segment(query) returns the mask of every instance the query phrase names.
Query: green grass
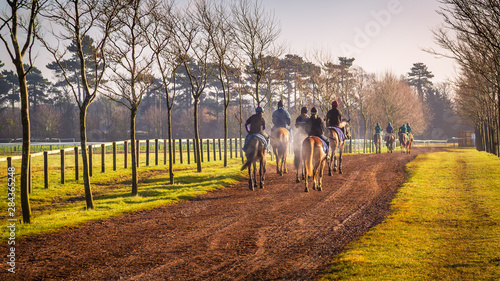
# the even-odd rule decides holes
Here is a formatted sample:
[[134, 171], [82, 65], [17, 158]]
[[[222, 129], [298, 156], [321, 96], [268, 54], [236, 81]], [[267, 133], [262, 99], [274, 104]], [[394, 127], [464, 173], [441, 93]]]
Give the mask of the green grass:
[[392, 213], [384, 222], [350, 245], [347, 250], [334, 259], [329, 271], [321, 280], [500, 280], [500, 160], [493, 155], [471, 149], [451, 149], [447, 152], [420, 155], [406, 167], [410, 175], [409, 180], [400, 190], [392, 204]]
[[[192, 198], [198, 195], [236, 183], [244, 178], [245, 172], [240, 171], [241, 163], [241, 158], [229, 159], [227, 168], [223, 168], [223, 161], [207, 162], [206, 154], [202, 173], [197, 173], [195, 164], [191, 155], [191, 164], [187, 164], [187, 153], [184, 157], [185, 164], [174, 164], [175, 185], [169, 185], [168, 165], [163, 165], [163, 156], [160, 152], [159, 166], [155, 166], [154, 152], [150, 154], [150, 166], [146, 166], [144, 152], [140, 159], [138, 196], [131, 196], [131, 183], [130, 154], [128, 169], [123, 168], [123, 154], [117, 154], [117, 171], [112, 171], [112, 154], [106, 154], [106, 173], [101, 173], [101, 154], [94, 154], [92, 185], [95, 209], [86, 211], [85, 195], [82, 180], [82, 170], [80, 157], [80, 184], [75, 181], [74, 154], [66, 152], [65, 161], [65, 173], [66, 183], [61, 185], [60, 174], [60, 155], [49, 155], [49, 188], [44, 188], [43, 157], [32, 157], [32, 192], [29, 196], [32, 210], [32, 224], [21, 224], [20, 189], [16, 189], [16, 217], [18, 221], [16, 228], [16, 237], [40, 234], [77, 226], [89, 221], [103, 219], [134, 211], [153, 208], [161, 205], [170, 204], [178, 201]], [[0, 184], [5, 188], [0, 188], [0, 208], [0, 240], [4, 241], [8, 237], [7, 220], [7, 162], [0, 162]], [[20, 160], [14, 160], [13, 164], [16, 170], [16, 184], [20, 186]]]

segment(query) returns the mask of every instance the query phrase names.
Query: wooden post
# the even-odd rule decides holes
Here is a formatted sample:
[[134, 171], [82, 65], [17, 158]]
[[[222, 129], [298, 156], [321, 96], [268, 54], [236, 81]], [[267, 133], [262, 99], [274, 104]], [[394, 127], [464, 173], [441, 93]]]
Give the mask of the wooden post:
[[187, 150], [188, 164], [190, 164], [190, 139], [187, 139]]
[[61, 157], [60, 161], [61, 165], [60, 164], [61, 172], [61, 184], [64, 184], [65, 182], [65, 152], [62, 148], [60, 151], [60, 157]]
[[150, 141], [148, 138], [146, 141], [146, 166], [149, 166], [149, 162], [150, 146]]
[[167, 161], [167, 140], [165, 139], [163, 140], [164, 146], [164, 165], [166, 165]]
[[117, 169], [116, 164], [117, 164], [116, 161], [116, 142], [114, 142], [112, 143], [113, 149], [113, 171], [116, 171], [116, 167]]
[[48, 181], [49, 181], [48, 176], [49, 178], [48, 171], [48, 152], [46, 151], [43, 152], [44, 158], [44, 186], [47, 190], [49, 184]]
[[219, 153], [219, 160], [222, 160], [222, 156], [221, 145], [221, 139], [218, 139], [218, 143]]
[[32, 190], [32, 158], [30, 154], [28, 157], [28, 193], [31, 194]]
[[206, 142], [207, 144], [207, 161], [210, 162], [210, 141], [208, 138]]
[[155, 139], [155, 165], [158, 166], [158, 154], [159, 144], [159, 140], [157, 139]]
[[128, 156], [128, 141], [125, 140], [124, 143], [124, 168], [127, 168]]
[[[180, 159], [180, 163], [183, 164], [183, 154], [182, 139], [179, 139], [179, 151]], [[189, 144], [188, 146], [188, 154], [189, 152]]]
[[216, 160], [216, 141], [215, 139], [211, 140], [213, 141], [213, 148], [212, 146], [213, 150], [212, 148], [213, 152], [213, 158], [215, 162]]
[[79, 178], [79, 149], [77, 145], [76, 147], [74, 147], [75, 164], [75, 180], [78, 184]]
[[229, 144], [230, 158], [231, 160], [233, 157], [232, 142], [232, 139], [230, 138], [228, 138]]
[[200, 138], [198, 142], [200, 146], [200, 153], [201, 161], [203, 164], [204, 160], [203, 145], [203, 140], [201, 139]]
[[7, 157], [7, 158], [8, 172], [11, 167], [12, 169], [12, 157]]
[[198, 159], [197, 160], [196, 146], [195, 139], [193, 139], [193, 155], [194, 163], [197, 163]]
[[[239, 157], [238, 156], [238, 142], [237, 138], [234, 139], [235, 143], [235, 158]], [[241, 150], [240, 153], [241, 155]]]
[[136, 167], [140, 167], [139, 161], [140, 157], [140, 141], [138, 140], [136, 140]]
[[101, 172], [104, 173], [105, 171], [105, 155], [106, 153], [105, 148], [105, 144], [101, 144]]
[[172, 139], [172, 146], [173, 152], [172, 150], [173, 164], [177, 163], [176, 162], [175, 151], [175, 139]]
[[92, 177], [93, 173], [93, 152], [92, 145], [90, 145], [88, 146], [89, 160], [89, 176]]

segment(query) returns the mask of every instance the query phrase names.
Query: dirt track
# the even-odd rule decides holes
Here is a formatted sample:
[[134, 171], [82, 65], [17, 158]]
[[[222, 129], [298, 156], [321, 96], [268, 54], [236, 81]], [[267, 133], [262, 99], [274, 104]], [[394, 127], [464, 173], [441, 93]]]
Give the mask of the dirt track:
[[[97, 222], [89, 223], [82, 227], [17, 241], [16, 256], [16, 274], [6, 273], [7, 265], [2, 261], [0, 280], [42, 280], [53, 279], [76, 280], [85, 279], [102, 280], [310, 280], [320, 274], [332, 257], [341, 251], [351, 241], [359, 237], [371, 227], [381, 222], [389, 211], [389, 205], [398, 187], [405, 181], [404, 165], [419, 153], [430, 152], [432, 149], [416, 148], [411, 155], [394, 154], [344, 156], [344, 175], [325, 176], [322, 192], [314, 191], [305, 194], [303, 183], [295, 184], [295, 170], [289, 165], [289, 173], [282, 178], [277, 175], [274, 166], [269, 166], [264, 189], [249, 191], [246, 182], [198, 197], [194, 200]], [[0, 247], [4, 261], [8, 246], [4, 242]]]

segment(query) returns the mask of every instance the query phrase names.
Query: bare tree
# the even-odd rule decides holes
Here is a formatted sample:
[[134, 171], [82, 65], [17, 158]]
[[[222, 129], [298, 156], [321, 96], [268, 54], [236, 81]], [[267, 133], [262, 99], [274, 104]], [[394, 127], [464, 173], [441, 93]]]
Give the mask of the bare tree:
[[281, 33], [281, 29], [278, 22], [273, 13], [266, 12], [261, 1], [240, 0], [232, 6], [232, 10], [234, 21], [234, 27], [236, 34], [235, 38], [240, 50], [247, 56], [251, 75], [252, 75], [255, 85], [254, 92], [252, 96], [258, 105], [264, 100], [265, 96], [260, 95], [259, 88], [261, 81], [269, 71], [269, 65], [266, 64], [265, 58], [269, 56], [275, 57], [279, 57], [281, 50], [275, 46], [276, 41]]
[[354, 88], [353, 95], [354, 100], [357, 105], [360, 114], [363, 120], [364, 132], [364, 140], [363, 153], [365, 153], [367, 135], [368, 131], [368, 122], [371, 112], [371, 106], [372, 106], [369, 102], [370, 97], [373, 93], [374, 75], [367, 74], [361, 67], [354, 67], [353, 72], [354, 83], [353, 88]]
[[[110, 37], [116, 26], [115, 20], [119, 9], [119, 1], [109, 0], [54, 0], [48, 7], [45, 17], [53, 23], [58, 25], [55, 30], [51, 31], [57, 40], [57, 45], [53, 47], [48, 40], [41, 39], [45, 47], [53, 56], [62, 73], [79, 108], [79, 121], [80, 143], [82, 154], [83, 178], [87, 209], [93, 209], [94, 205], [90, 178], [87, 145], [87, 111], [89, 107], [95, 100], [102, 83], [107, 64], [106, 49], [110, 41]], [[79, 78], [76, 83], [70, 78], [72, 69], [65, 61], [69, 44], [75, 44], [79, 68]], [[91, 52], [90, 57], [84, 53], [84, 40], [88, 40], [91, 34], [97, 37], [94, 43], [88, 42]], [[83, 88], [83, 99], [80, 93]]]
[[199, 131], [199, 105], [200, 99], [204, 93], [209, 77], [210, 72], [209, 67], [209, 60], [212, 47], [208, 33], [199, 21], [200, 17], [199, 12], [206, 10], [207, 1], [199, 1], [197, 2], [192, 2], [185, 8], [185, 12], [179, 20], [176, 28], [177, 32], [176, 36], [177, 48], [179, 51], [179, 58], [186, 72], [187, 76], [185, 79], [189, 86], [191, 95], [194, 101], [193, 110], [194, 117], [195, 153], [197, 161], [197, 171], [202, 172], [201, 160], [200, 138]]
[[[26, 77], [33, 65], [32, 54], [32, 49], [37, 35], [38, 27], [37, 20], [40, 10], [47, 1], [41, 1], [35, 0], [31, 1], [25, 0], [20, 1], [14, 0], [7, 0], [8, 9], [0, 14], [0, 37], [14, 66], [19, 81], [23, 135], [21, 174], [21, 203], [23, 216], [23, 220], [26, 224], [31, 222], [31, 212], [28, 189], [28, 173], [31, 135], [30, 128], [29, 109], [28, 90]], [[25, 55], [28, 54], [29, 67], [25, 69]]]
[[[176, 95], [175, 80], [175, 75], [177, 70], [180, 66], [180, 61], [178, 58], [179, 52], [176, 48], [175, 39], [175, 31], [176, 21], [178, 17], [175, 13], [173, 7], [173, 1], [159, 1], [159, 4], [151, 3], [150, 5], [157, 7], [150, 15], [150, 22], [146, 31], [148, 43], [154, 55], [155, 62], [161, 76], [161, 84], [165, 95], [167, 108], [168, 135], [169, 145], [169, 172], [170, 184], [174, 184], [172, 141], [172, 111], [174, 104]], [[173, 84], [173, 89], [170, 88]]]
[[118, 31], [113, 34], [112, 43], [109, 50], [110, 56], [110, 68], [112, 72], [109, 83], [105, 86], [106, 91], [105, 95], [111, 99], [124, 105], [130, 110], [130, 134], [132, 157], [132, 196], [136, 196], [138, 192], [136, 143], [136, 118], [138, 110], [144, 96], [150, 91], [155, 79], [151, 74], [151, 67], [153, 61], [144, 30], [147, 30], [147, 16], [151, 14], [157, 7], [148, 5], [150, 3], [142, 0], [130, 0], [120, 11], [118, 15]]

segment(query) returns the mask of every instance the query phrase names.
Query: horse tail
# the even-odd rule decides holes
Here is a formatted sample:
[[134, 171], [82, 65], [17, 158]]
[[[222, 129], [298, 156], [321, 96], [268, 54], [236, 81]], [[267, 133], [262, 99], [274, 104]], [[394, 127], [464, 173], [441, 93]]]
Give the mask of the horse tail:
[[248, 144], [247, 147], [246, 153], [245, 153], [247, 160], [241, 168], [241, 170], [243, 170], [249, 167], [254, 161], [257, 157], [258, 150], [256, 146], [259, 144], [257, 143], [256, 145], [253, 137], [252, 139], [250, 139]]
[[306, 168], [307, 174], [307, 176], [312, 177], [313, 175], [313, 161], [314, 144], [314, 140], [311, 138], [306, 138], [302, 146], [302, 151], [303, 163]]

